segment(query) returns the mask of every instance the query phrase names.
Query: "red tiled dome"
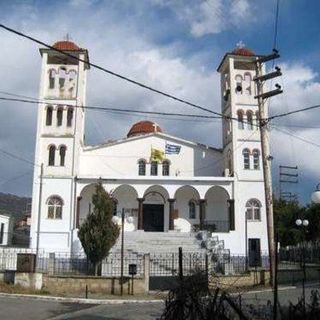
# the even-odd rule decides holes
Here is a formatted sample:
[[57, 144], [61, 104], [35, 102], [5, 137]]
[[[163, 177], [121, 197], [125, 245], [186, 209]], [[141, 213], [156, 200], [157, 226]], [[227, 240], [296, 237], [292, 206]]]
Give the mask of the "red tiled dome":
[[70, 41], [65, 40], [63, 41], [59, 41], [55, 43], [54, 43], [53, 47], [56, 49], [66, 51], [76, 51], [81, 50], [75, 43]]
[[141, 121], [139, 122], [134, 124], [129, 131], [127, 135], [127, 137], [131, 137], [133, 136], [146, 134], [154, 132], [162, 132], [162, 130], [156, 123], [149, 121]]
[[236, 55], [245, 56], [255, 56], [255, 53], [250, 49], [243, 47], [241, 48], [237, 48], [232, 51], [232, 54]]

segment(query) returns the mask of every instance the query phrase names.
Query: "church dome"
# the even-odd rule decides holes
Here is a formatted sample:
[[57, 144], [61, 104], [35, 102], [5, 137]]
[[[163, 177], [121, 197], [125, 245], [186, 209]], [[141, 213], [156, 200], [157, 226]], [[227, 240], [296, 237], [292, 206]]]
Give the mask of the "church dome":
[[154, 132], [162, 132], [162, 130], [159, 126], [159, 125], [151, 121], [141, 121], [134, 124], [129, 131], [127, 135], [127, 137], [137, 136], [138, 135], [142, 135]]
[[54, 43], [53, 47], [56, 49], [66, 51], [76, 51], [81, 50], [74, 42], [66, 40], [62, 40], [64, 41], [59, 41], [55, 43]]
[[244, 47], [239, 47], [235, 49], [232, 52], [232, 54], [242, 56], [255, 56], [255, 54], [251, 49]]

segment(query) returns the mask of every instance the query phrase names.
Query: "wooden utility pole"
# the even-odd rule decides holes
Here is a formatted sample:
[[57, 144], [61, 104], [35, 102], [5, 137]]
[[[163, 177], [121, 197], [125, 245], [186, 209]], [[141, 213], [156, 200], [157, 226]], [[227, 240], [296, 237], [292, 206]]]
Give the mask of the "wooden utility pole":
[[276, 67], [276, 71], [267, 74], [263, 74], [263, 63], [280, 57], [277, 50], [274, 50], [274, 53], [270, 55], [258, 57], [256, 64], [256, 75], [255, 79], [257, 86], [257, 94], [255, 97], [258, 101], [260, 127], [261, 147], [261, 151], [263, 167], [264, 183], [266, 207], [267, 228], [268, 236], [268, 244], [270, 263], [270, 280], [273, 286], [275, 285], [275, 256], [276, 252], [275, 248], [274, 227], [273, 201], [272, 188], [271, 162], [272, 158], [270, 154], [270, 149], [268, 127], [268, 121], [266, 117], [267, 113], [265, 103], [265, 99], [269, 98], [272, 96], [282, 93], [281, 87], [276, 83], [276, 89], [265, 93], [263, 92], [263, 88], [265, 81], [280, 76], [281, 74], [280, 68]]

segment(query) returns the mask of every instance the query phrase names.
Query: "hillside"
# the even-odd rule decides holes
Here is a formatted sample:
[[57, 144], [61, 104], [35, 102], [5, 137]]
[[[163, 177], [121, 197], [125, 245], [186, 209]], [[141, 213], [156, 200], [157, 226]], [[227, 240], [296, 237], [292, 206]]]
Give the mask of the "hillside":
[[16, 219], [22, 217], [26, 212], [27, 205], [29, 204], [29, 210], [30, 208], [31, 198], [25, 197], [21, 197], [16, 195], [1, 193], [0, 191], [0, 214], [5, 214], [13, 216]]

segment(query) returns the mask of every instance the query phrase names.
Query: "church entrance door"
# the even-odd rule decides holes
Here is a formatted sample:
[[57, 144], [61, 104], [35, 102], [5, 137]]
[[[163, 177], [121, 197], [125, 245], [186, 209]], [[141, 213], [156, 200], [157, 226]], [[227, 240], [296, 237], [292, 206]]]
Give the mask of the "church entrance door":
[[143, 227], [144, 231], [155, 232], [163, 232], [164, 230], [164, 205], [162, 204], [144, 204], [143, 207]]

